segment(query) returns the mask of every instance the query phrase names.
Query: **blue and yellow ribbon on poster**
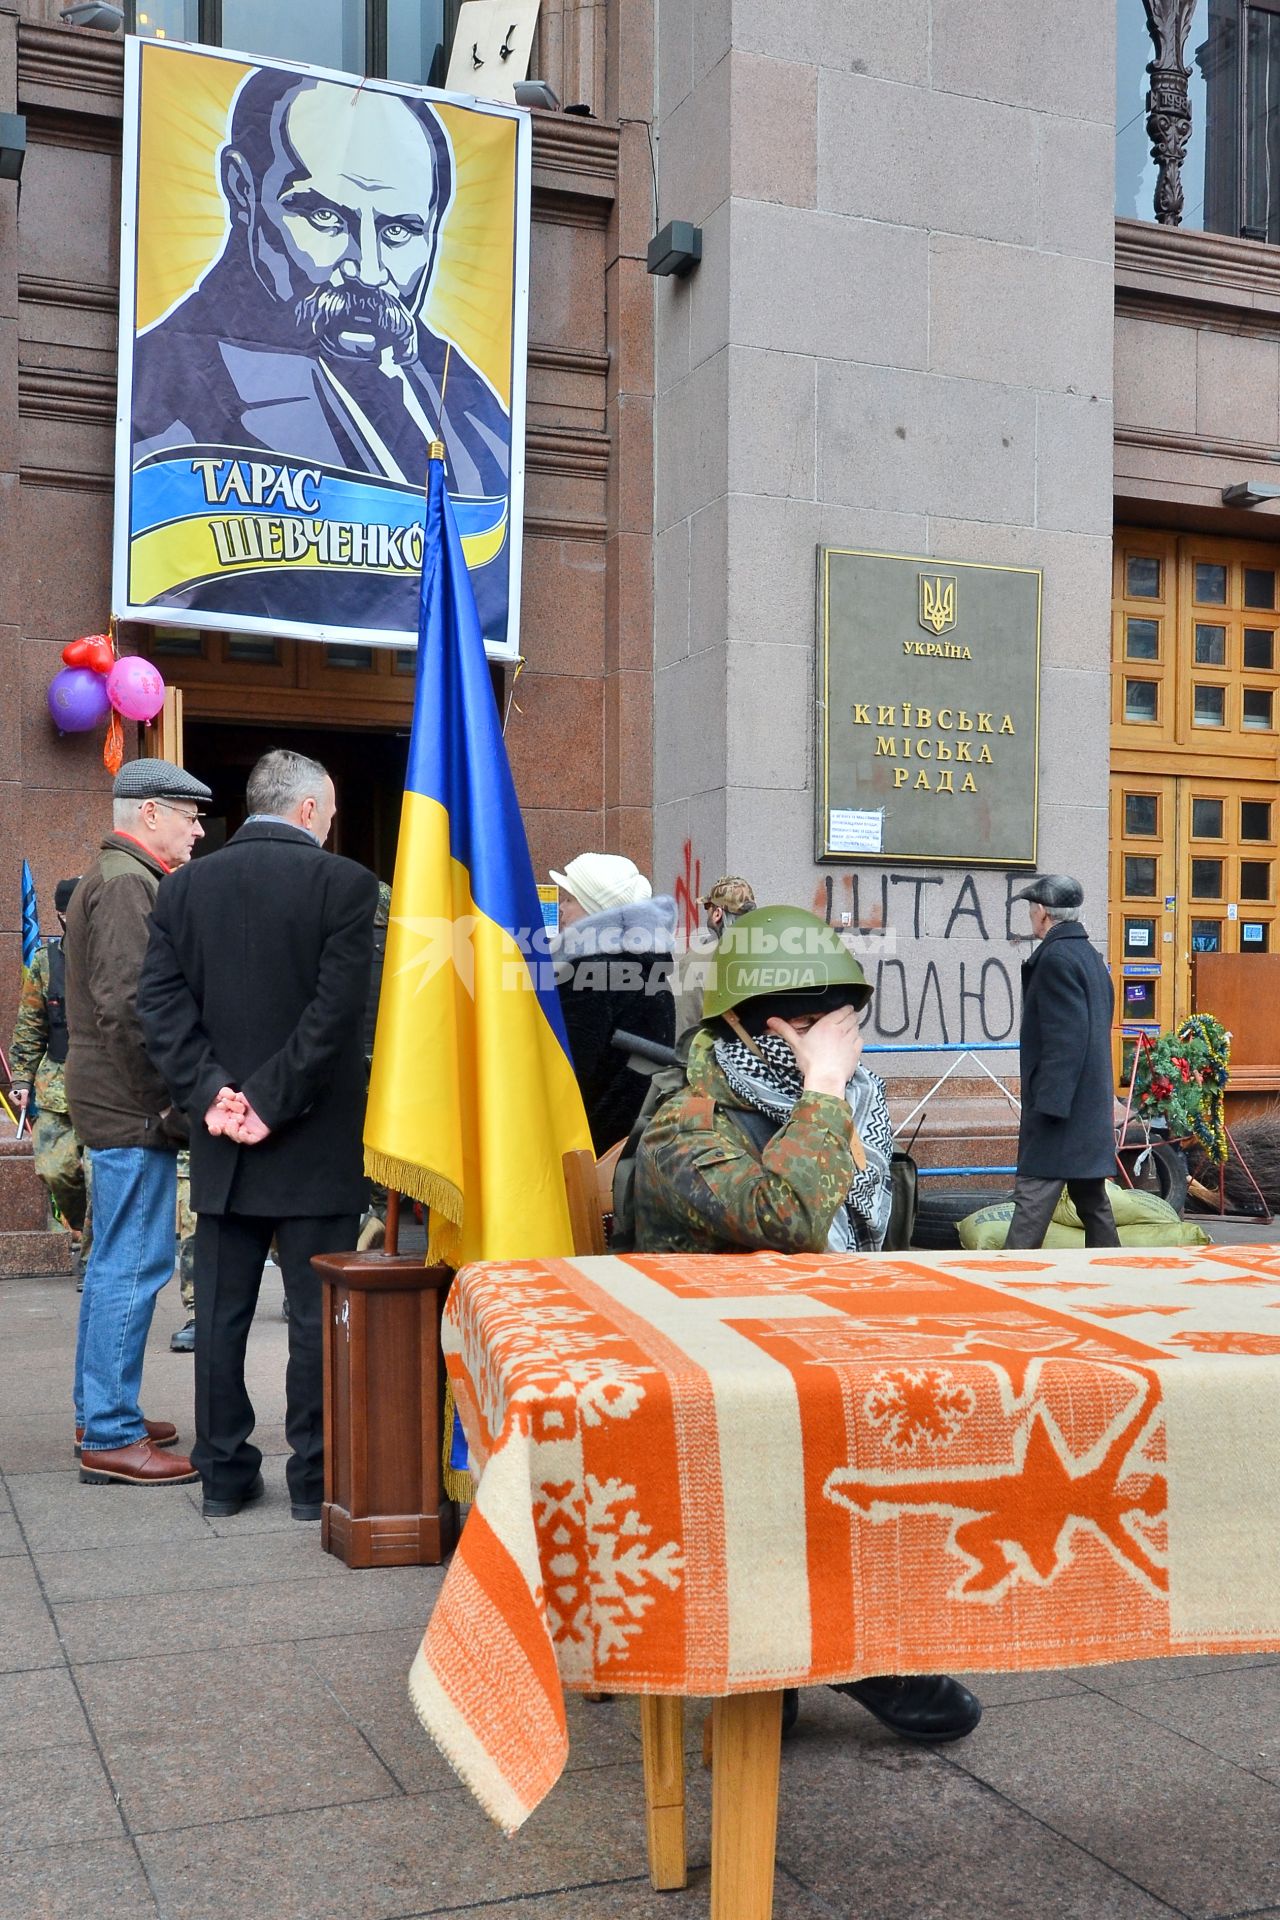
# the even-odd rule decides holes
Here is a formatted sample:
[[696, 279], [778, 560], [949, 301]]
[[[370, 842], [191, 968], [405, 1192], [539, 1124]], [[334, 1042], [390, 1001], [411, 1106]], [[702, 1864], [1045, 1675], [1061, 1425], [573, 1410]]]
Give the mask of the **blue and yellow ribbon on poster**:
[[[134, 600], [151, 605], [189, 584], [268, 570], [315, 569], [417, 577], [422, 570], [425, 503], [421, 490], [337, 471], [220, 448], [186, 449], [142, 463], [134, 477], [131, 579]], [[507, 534], [508, 501], [503, 497], [451, 500], [467, 568], [483, 567], [500, 553]]]

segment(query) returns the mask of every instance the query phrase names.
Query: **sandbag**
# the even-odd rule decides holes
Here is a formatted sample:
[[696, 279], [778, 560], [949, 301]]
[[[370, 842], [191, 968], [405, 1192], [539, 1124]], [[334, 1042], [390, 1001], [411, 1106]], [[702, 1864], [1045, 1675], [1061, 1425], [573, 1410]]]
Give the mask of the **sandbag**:
[[[1192, 1222], [1182, 1220], [1168, 1203], [1156, 1195], [1107, 1182], [1107, 1190], [1122, 1247], [1200, 1246], [1210, 1244], [1208, 1234]], [[984, 1251], [1004, 1247], [1013, 1210], [1012, 1201], [976, 1210], [958, 1223], [957, 1230], [963, 1248]], [[1064, 1187], [1042, 1245], [1049, 1249], [1082, 1248], [1085, 1243], [1083, 1225]]]

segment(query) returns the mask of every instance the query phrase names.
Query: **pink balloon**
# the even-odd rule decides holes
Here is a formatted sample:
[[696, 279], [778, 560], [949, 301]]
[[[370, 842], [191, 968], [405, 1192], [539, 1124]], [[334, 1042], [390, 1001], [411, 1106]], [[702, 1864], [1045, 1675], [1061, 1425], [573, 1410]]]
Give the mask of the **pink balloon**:
[[123, 717], [137, 721], [149, 721], [161, 710], [166, 689], [162, 676], [150, 662], [136, 655], [118, 658], [106, 679], [106, 689], [111, 704]]
[[109, 711], [107, 689], [102, 677], [85, 667], [63, 667], [49, 685], [47, 696], [50, 715], [61, 733], [88, 731], [96, 727]]

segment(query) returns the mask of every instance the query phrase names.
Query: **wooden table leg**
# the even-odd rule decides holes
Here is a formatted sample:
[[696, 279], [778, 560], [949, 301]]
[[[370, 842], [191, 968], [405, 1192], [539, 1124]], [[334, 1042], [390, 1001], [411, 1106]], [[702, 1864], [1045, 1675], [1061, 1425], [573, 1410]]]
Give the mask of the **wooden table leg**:
[[683, 1733], [683, 1701], [676, 1696], [641, 1696], [640, 1705], [650, 1877], [655, 1891], [683, 1888], [687, 1883]]
[[780, 1751], [782, 1694], [770, 1693], [732, 1695], [714, 1701], [713, 1720], [711, 1920], [772, 1920]]

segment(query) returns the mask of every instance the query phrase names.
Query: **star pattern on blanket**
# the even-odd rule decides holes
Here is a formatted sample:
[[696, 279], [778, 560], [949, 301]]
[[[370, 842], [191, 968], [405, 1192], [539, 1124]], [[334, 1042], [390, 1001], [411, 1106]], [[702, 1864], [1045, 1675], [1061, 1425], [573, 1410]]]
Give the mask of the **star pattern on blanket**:
[[1128, 1573], [1152, 1590], [1167, 1591], [1167, 1570], [1142, 1532], [1163, 1519], [1166, 1501], [1164, 1478], [1147, 1455], [1136, 1465], [1133, 1455], [1159, 1393], [1148, 1379], [1137, 1401], [1105, 1444], [1082, 1457], [1074, 1456], [1043, 1403], [1036, 1403], [1015, 1444], [1013, 1460], [1001, 1470], [953, 1475], [864, 1473], [848, 1467], [832, 1471], [824, 1486], [824, 1496], [874, 1525], [915, 1513], [947, 1517], [952, 1522], [947, 1546], [969, 1563], [953, 1591], [958, 1598], [996, 1598], [1018, 1580], [1048, 1585], [1074, 1562], [1074, 1539], [1081, 1531], [1099, 1539]]

